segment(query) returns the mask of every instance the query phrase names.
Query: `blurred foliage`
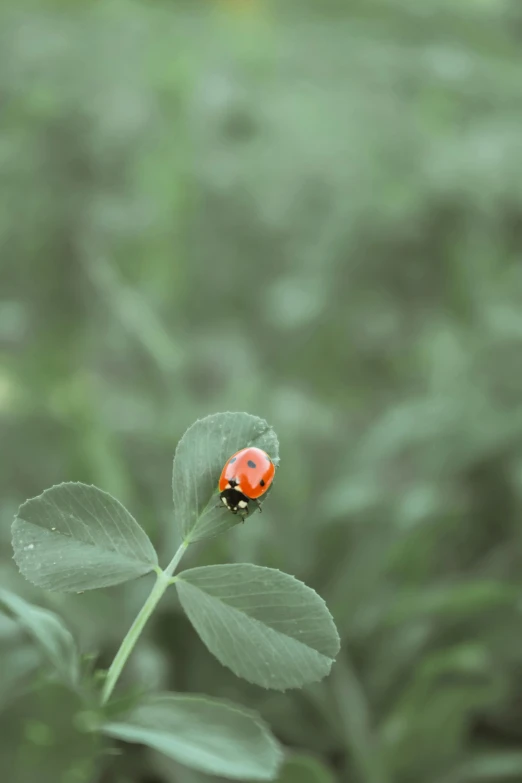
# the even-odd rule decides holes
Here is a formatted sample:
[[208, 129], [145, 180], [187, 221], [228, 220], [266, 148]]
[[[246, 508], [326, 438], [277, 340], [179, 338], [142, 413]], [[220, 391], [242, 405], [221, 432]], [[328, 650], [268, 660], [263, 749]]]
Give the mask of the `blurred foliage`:
[[[457, 783], [522, 781], [522, 405], [522, 151], [522, 7], [519, 0], [303, 0], [270, 6], [261, 1], [135, 3], [117, 0], [5, 4], [0, 9], [0, 486], [1, 583], [63, 614], [84, 649], [107, 666], [149, 589], [149, 578], [114, 589], [72, 597], [32, 592], [11, 562], [10, 522], [20, 502], [65, 479], [92, 482], [117, 496], [146, 528], [166, 564], [177, 541], [171, 517], [170, 472], [175, 443], [192, 420], [217, 410], [249, 410], [273, 423], [281, 442], [281, 468], [264, 514], [191, 554], [197, 564], [245, 560], [286, 570], [318, 589], [332, 610], [343, 637], [343, 651], [330, 679], [303, 692], [269, 693], [236, 679], [206, 652], [172, 597], [166, 597], [125, 672], [125, 686], [167, 687], [229, 697], [259, 710], [290, 750], [309, 755], [337, 780], [353, 783]], [[2, 761], [9, 783], [97, 781], [101, 783], [201, 783], [205, 778], [135, 746], [102, 762], [74, 722], [74, 698], [45, 681], [34, 687], [35, 652], [11, 621], [0, 619]]]

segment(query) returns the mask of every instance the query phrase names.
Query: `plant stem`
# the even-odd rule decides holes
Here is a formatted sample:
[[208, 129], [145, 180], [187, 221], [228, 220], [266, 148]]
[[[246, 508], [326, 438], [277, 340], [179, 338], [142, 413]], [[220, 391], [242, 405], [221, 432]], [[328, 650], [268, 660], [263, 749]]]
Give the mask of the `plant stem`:
[[176, 569], [184, 554], [186, 550], [189, 545], [190, 541], [188, 540], [183, 541], [168, 565], [165, 569], [164, 574], [167, 577], [171, 577]]
[[101, 703], [105, 704], [110, 697], [124, 667], [149, 618], [171, 582], [170, 578], [184, 555], [189, 542], [187, 541], [181, 544], [165, 571], [159, 571], [153, 588], [145, 603], [141, 609], [123, 640], [109, 669], [102, 690]]

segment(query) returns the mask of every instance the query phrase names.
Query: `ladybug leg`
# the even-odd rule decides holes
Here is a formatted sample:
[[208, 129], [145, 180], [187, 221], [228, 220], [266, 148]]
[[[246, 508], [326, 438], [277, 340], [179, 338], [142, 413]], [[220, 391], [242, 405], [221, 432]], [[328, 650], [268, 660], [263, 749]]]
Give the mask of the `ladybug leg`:
[[262, 507], [261, 503], [259, 499], [256, 499], [255, 502], [260, 513], [262, 512]]

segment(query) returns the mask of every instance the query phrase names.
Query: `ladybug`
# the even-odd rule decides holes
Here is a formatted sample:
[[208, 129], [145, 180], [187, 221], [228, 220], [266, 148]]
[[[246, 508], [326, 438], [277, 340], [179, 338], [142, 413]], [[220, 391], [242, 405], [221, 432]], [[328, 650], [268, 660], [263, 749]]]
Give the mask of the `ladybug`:
[[250, 501], [255, 501], [260, 511], [261, 505], [259, 499], [269, 488], [273, 480], [275, 472], [274, 464], [266, 452], [261, 449], [253, 447], [247, 447], [237, 452], [228, 459], [222, 471], [219, 481], [220, 500], [232, 513], [241, 515], [244, 520], [248, 513]]

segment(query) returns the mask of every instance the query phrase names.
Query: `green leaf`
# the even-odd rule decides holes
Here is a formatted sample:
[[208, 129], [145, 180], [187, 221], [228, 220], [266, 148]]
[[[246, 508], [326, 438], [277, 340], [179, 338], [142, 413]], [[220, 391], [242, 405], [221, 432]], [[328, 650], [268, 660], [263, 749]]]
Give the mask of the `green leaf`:
[[22, 574], [34, 584], [45, 589], [60, 591], [81, 591], [109, 586], [136, 578], [152, 570], [157, 564], [157, 555], [147, 535], [127, 510], [112, 496], [95, 487], [77, 483], [64, 483], [48, 489], [41, 495], [25, 502], [20, 508], [12, 528], [15, 559]]
[[515, 586], [491, 580], [484, 579], [461, 584], [445, 584], [427, 585], [422, 591], [410, 589], [398, 591], [393, 604], [387, 612], [384, 621], [387, 625], [396, 625], [419, 618], [464, 618], [468, 620], [475, 615], [489, 611], [493, 611], [516, 605], [519, 592]]
[[193, 695], [166, 694], [152, 695], [130, 712], [124, 720], [105, 724], [102, 730], [105, 734], [128, 742], [144, 744], [163, 753], [181, 763], [210, 774], [242, 779], [271, 780], [276, 777], [281, 757], [279, 746], [267, 727], [256, 713], [222, 700]]
[[79, 658], [77, 648], [71, 633], [63, 624], [60, 618], [51, 611], [32, 605], [16, 595], [0, 588], [0, 603], [30, 635], [42, 650], [63, 681], [74, 686], [79, 680]]
[[218, 481], [226, 460], [239, 449], [254, 445], [265, 450], [277, 466], [279, 459], [279, 445], [275, 433], [265, 420], [245, 413], [218, 413], [197, 421], [189, 428], [179, 442], [174, 459], [172, 484], [175, 513], [181, 528], [184, 539], [192, 542], [225, 531], [240, 521], [218, 502]]
[[500, 781], [512, 781], [516, 783], [522, 779], [522, 753], [517, 751], [501, 751], [497, 752], [483, 752], [475, 755], [458, 767], [444, 779], [444, 783], [471, 783], [480, 781], [484, 783], [500, 783]]
[[334, 777], [332, 773], [323, 763], [311, 756], [297, 754], [286, 759], [284, 764], [277, 779], [277, 783], [334, 783]]
[[287, 688], [298, 687], [321, 679], [327, 675], [339, 650], [339, 638], [332, 618], [324, 602], [313, 590], [291, 576], [277, 570], [249, 564], [231, 564], [196, 568], [183, 572], [177, 577], [176, 585], [181, 603], [198, 634], [211, 652], [237, 675], [263, 687], [283, 690]]

